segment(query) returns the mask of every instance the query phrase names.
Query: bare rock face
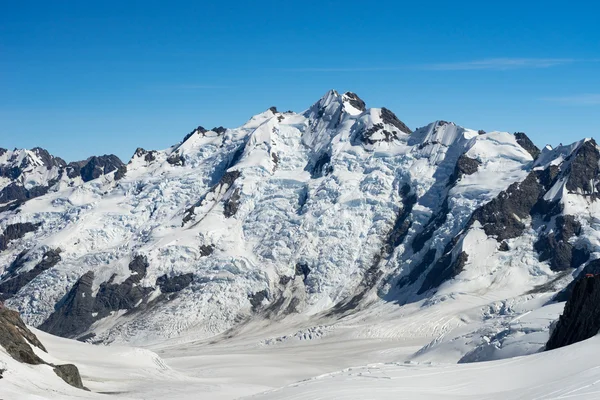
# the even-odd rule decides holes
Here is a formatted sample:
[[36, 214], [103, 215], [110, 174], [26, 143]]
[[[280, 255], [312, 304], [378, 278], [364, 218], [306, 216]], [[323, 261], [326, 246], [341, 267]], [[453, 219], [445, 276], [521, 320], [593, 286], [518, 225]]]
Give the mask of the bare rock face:
[[22, 363], [35, 365], [46, 364], [54, 367], [54, 372], [68, 384], [77, 388], [87, 390], [83, 385], [82, 380], [77, 367], [72, 364], [56, 365], [46, 362], [33, 352], [32, 345], [46, 352], [45, 348], [35, 335], [29, 330], [20, 317], [18, 312], [0, 306], [0, 346], [4, 348], [11, 357]]
[[535, 159], [541, 154], [539, 153], [541, 153], [539, 149], [529, 138], [525, 133], [521, 132], [516, 132], [515, 135], [518, 144], [522, 147], [528, 152], [530, 153], [534, 160]]
[[26, 260], [19, 258], [9, 268], [8, 276], [2, 279], [0, 283], [0, 299], [6, 299], [16, 294], [19, 290], [45, 271], [55, 266], [60, 260], [61, 262], [60, 249], [51, 249], [45, 252], [41, 260], [37, 263], [33, 269], [23, 272], [17, 271], [19, 264]]
[[595, 275], [591, 274], [578, 280], [574, 286], [572, 293], [565, 306], [564, 311], [552, 332], [549, 340], [546, 346], [546, 350], [551, 350], [572, 344], [595, 336], [600, 330], [600, 294], [600, 275]]
[[10, 241], [22, 238], [26, 234], [30, 232], [35, 232], [39, 228], [40, 224], [35, 224], [27, 222], [25, 223], [18, 223], [10, 225], [5, 228], [4, 233], [0, 237], [0, 251], [6, 250]]
[[120, 159], [116, 156], [111, 154], [112, 155], [94, 156], [87, 159], [87, 160], [69, 163], [67, 166], [67, 174], [69, 178], [73, 178], [80, 176], [84, 182], [87, 182], [116, 170], [120, 167], [124, 165]]
[[81, 377], [78, 369], [75, 365], [71, 364], [65, 364], [63, 365], [58, 365], [54, 367], [54, 372], [67, 383], [72, 386], [77, 388], [87, 390], [83, 385]]
[[60, 302], [57, 308], [44, 323], [40, 324], [40, 329], [53, 334], [65, 337], [77, 337], [83, 333], [97, 320], [109, 316], [113, 311], [124, 310], [131, 310], [141, 301], [145, 300], [147, 296], [153, 289], [141, 286], [139, 282], [145, 277], [148, 264], [146, 257], [137, 255], [129, 264], [129, 269], [132, 274], [120, 284], [113, 283], [114, 276], [109, 281], [101, 283], [97, 293], [93, 296], [92, 287], [94, 280], [94, 272], [90, 271], [82, 276]]
[[4, 307], [0, 307], [0, 345], [7, 351], [10, 356], [19, 362], [36, 365], [46, 363], [34, 353], [30, 345], [34, 345], [44, 351], [47, 351], [34, 334], [28, 329], [21, 319], [18, 312], [9, 309]]
[[597, 148], [594, 140], [588, 140], [578, 150], [574, 157], [573, 161], [568, 172], [569, 176], [566, 185], [568, 191], [574, 193], [579, 193], [597, 198], [600, 185], [598, 178], [600, 171], [599, 163], [600, 159], [600, 153]]

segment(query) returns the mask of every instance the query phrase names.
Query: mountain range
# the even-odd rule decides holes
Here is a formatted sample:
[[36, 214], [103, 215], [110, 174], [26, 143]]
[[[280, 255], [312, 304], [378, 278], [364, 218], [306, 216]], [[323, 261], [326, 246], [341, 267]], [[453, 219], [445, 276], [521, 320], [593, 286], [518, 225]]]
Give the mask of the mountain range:
[[[371, 325], [368, 337], [409, 334], [430, 338], [410, 359], [434, 361], [439, 354], [460, 363], [498, 359], [539, 352], [548, 340], [552, 325], [579, 280], [587, 274], [600, 273], [600, 200], [600, 147], [589, 137], [572, 144], [539, 148], [523, 133], [487, 132], [440, 120], [412, 130], [387, 108], [369, 108], [355, 93], [330, 91], [301, 114], [271, 107], [237, 128], [196, 128], [167, 150], [137, 150], [126, 164], [113, 155], [96, 156], [70, 164], [40, 148], [28, 150], [0, 150], [0, 295], [7, 306], [19, 311], [26, 323], [51, 334], [93, 343], [147, 345], [175, 338], [201, 340], [246, 335], [252, 325], [295, 326], [288, 335], [261, 339], [264, 345], [285, 341], [322, 338], [359, 323]], [[363, 326], [354, 337], [368, 334]]]

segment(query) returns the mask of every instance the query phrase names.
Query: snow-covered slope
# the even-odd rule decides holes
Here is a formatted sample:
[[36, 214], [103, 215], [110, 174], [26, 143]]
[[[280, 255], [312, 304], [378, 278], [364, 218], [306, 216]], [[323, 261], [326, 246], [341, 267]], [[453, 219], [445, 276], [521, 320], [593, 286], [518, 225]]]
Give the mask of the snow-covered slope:
[[[331, 91], [302, 113], [265, 110], [237, 129], [196, 129], [180, 143], [160, 152], [138, 149], [127, 165], [104, 170], [94, 179], [73, 179], [0, 214], [0, 265], [3, 269], [0, 290], [10, 306], [19, 310], [28, 323], [58, 335], [102, 342], [151, 343], [178, 336], [202, 340], [228, 331], [232, 336], [241, 325], [264, 318], [292, 320], [299, 329], [348, 323], [354, 318], [373, 318], [381, 304], [401, 308], [403, 315], [436, 312], [446, 315], [448, 322], [422, 334], [432, 341], [419, 355], [441, 346], [455, 353], [456, 360], [496, 339], [500, 348], [513, 319], [542, 306], [564, 287], [588, 260], [597, 258], [600, 237], [597, 222], [598, 148], [592, 139], [540, 152], [523, 134], [470, 130], [442, 120], [412, 131], [386, 108], [368, 108], [356, 94]], [[399, 321], [378, 321], [382, 337], [395, 330], [384, 327]], [[458, 315], [463, 311], [473, 318], [462, 321]], [[541, 323], [539, 332], [546, 332], [549, 324]]]

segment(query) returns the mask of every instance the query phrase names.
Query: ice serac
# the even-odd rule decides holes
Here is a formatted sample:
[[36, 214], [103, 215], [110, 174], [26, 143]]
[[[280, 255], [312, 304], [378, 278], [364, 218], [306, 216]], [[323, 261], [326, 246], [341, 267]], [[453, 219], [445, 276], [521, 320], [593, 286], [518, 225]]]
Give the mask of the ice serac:
[[507, 296], [550, 296], [564, 289], [579, 271], [593, 265], [600, 248], [597, 224], [598, 148], [591, 139], [540, 151], [522, 134], [483, 132], [440, 120], [412, 130], [388, 108], [371, 108], [355, 93], [330, 91], [302, 113], [283, 112], [272, 106], [236, 128], [196, 128], [165, 150], [137, 150], [125, 166], [110, 156], [92, 158], [76, 165], [52, 164], [44, 154], [3, 151], [0, 160], [26, 156], [59, 181], [34, 202], [9, 202], [10, 209], [0, 212], [0, 290], [8, 305], [19, 310], [28, 323], [58, 335], [107, 343], [158, 340], [183, 334], [202, 339], [217, 335], [246, 322], [267, 318], [275, 320], [302, 319], [318, 325], [340, 320], [383, 304], [416, 305], [426, 310], [441, 303], [453, 304], [468, 295], [482, 302], [506, 301]]

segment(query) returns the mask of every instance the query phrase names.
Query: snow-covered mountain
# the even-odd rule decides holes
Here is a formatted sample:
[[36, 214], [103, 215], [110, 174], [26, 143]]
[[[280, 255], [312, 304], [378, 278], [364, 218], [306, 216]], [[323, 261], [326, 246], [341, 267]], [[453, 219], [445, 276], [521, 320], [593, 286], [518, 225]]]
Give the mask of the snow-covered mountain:
[[[600, 150], [592, 138], [569, 145], [539, 150], [523, 133], [489, 132], [468, 129], [440, 120], [412, 131], [387, 108], [368, 108], [356, 94], [331, 91], [302, 113], [279, 112], [274, 106], [235, 129], [198, 127], [178, 144], [162, 151], [137, 150], [126, 166], [110, 155], [68, 164], [40, 149], [0, 151], [0, 233], [0, 291], [7, 305], [20, 311], [27, 323], [54, 334], [91, 341], [146, 343], [183, 335], [196, 339], [239, 334], [252, 320], [293, 321], [318, 336], [345, 324], [377, 320], [368, 335], [390, 335], [387, 325], [418, 326], [423, 317], [441, 319], [421, 332], [433, 341], [415, 354], [415, 359], [427, 359], [434, 352], [454, 352], [456, 360], [473, 361], [538, 351], [547, 338], [549, 322], [515, 328], [514, 319], [543, 307], [600, 253], [598, 194], [600, 187]], [[531, 348], [511, 348], [515, 336], [530, 336]], [[391, 305], [404, 319], [381, 319]]]

